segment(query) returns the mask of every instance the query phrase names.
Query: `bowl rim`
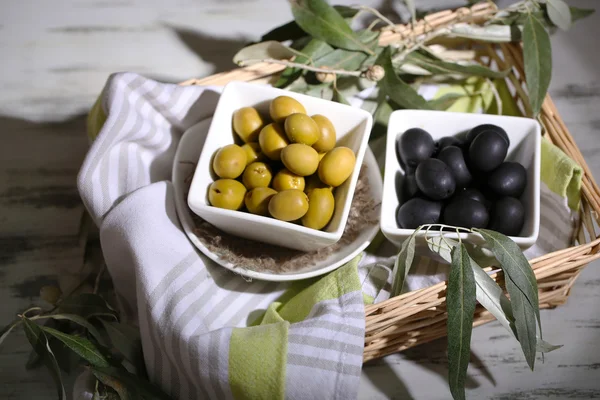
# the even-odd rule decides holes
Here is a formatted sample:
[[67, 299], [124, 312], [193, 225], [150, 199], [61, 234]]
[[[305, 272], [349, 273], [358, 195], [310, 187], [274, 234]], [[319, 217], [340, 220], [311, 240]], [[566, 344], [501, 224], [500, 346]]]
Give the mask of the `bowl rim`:
[[[289, 232], [300, 233], [320, 241], [326, 246], [334, 243], [340, 240], [346, 227], [352, 200], [355, 191], [360, 170], [355, 170], [351, 176], [350, 186], [345, 200], [343, 204], [343, 213], [337, 228], [331, 232], [309, 228], [292, 222], [276, 220], [272, 218], [234, 210], [223, 209], [211, 206], [205, 201], [193, 202], [194, 198], [200, 198], [206, 195], [208, 188], [196, 192], [190, 191], [187, 200], [188, 206], [192, 211], [200, 216], [207, 213], [231, 220], [242, 220], [254, 224], [260, 224], [266, 227], [275, 227]], [[362, 165], [372, 128], [372, 115], [368, 111], [348, 105], [328, 100], [269, 86], [242, 81], [230, 81], [223, 88], [216, 106], [207, 135], [207, 139], [218, 131], [213, 127], [216, 121], [225, 116], [230, 108], [223, 100], [227, 98], [226, 93], [232, 92], [234, 87], [242, 87], [274, 93], [274, 97], [278, 95], [288, 95], [300, 101], [304, 99], [322, 104], [330, 108], [333, 103], [338, 110], [345, 109], [347, 113], [360, 114], [363, 118], [361, 122], [364, 126], [360, 133], [361, 137], [356, 155], [356, 165]], [[194, 174], [194, 181], [200, 165], [200, 160], [209, 156], [210, 149], [203, 145]], [[194, 185], [193, 180], [190, 188]]]
[[[395, 185], [395, 175], [399, 168], [388, 169], [387, 160], [392, 156], [396, 160], [395, 143], [395, 138], [399, 132], [392, 132], [389, 122], [403, 114], [420, 114], [424, 117], [434, 115], [439, 117], [445, 115], [452, 114], [456, 117], [461, 117], [465, 119], [477, 119], [485, 117], [488, 123], [500, 120], [512, 120], [522, 124], [532, 124], [535, 144], [535, 149], [533, 157], [533, 166], [535, 178], [533, 182], [533, 225], [532, 234], [525, 236], [508, 236], [515, 244], [525, 246], [534, 244], [539, 237], [540, 221], [541, 147], [541, 125], [536, 119], [528, 117], [498, 115], [477, 113], [431, 110], [419, 110], [405, 109], [392, 112], [388, 120], [388, 128], [386, 134], [386, 166], [383, 179], [383, 188], [382, 204], [380, 215], [380, 228], [384, 236], [404, 240], [414, 233], [416, 229], [390, 228], [384, 224], [385, 218], [391, 217], [383, 212], [387, 208], [382, 205], [386, 201], [386, 186]], [[430, 230], [427, 236], [431, 237], [442, 234], [449, 239], [465, 241], [472, 244], [484, 243], [483, 237], [480, 233], [468, 232], [457, 233], [452, 231]], [[424, 238], [426, 233], [424, 229], [415, 234], [415, 238]], [[396, 216], [392, 215], [394, 222]]]

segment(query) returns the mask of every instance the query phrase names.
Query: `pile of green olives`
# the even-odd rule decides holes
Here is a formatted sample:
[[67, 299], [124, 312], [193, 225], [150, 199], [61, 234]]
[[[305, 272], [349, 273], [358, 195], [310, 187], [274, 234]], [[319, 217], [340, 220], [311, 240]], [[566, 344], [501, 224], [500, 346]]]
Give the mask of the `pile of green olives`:
[[309, 116], [301, 103], [289, 96], [278, 96], [269, 103], [269, 119], [253, 107], [244, 107], [234, 111], [232, 125], [237, 142], [218, 149], [213, 158], [212, 171], [219, 177], [209, 187], [208, 200], [212, 206], [270, 217], [283, 221], [298, 223], [310, 228], [318, 230], [325, 228], [332, 218], [335, 210], [334, 191], [347, 180], [354, 170], [356, 162], [355, 154], [350, 148], [336, 145], [336, 131], [332, 122], [324, 115]]
[[521, 198], [527, 184], [527, 172], [522, 164], [506, 160], [510, 140], [504, 128], [490, 124], [483, 124], [473, 127], [463, 136], [446, 136], [436, 142], [428, 132], [419, 128], [408, 129], [397, 139], [396, 148], [399, 162], [405, 172], [404, 179], [398, 184], [397, 191], [400, 204], [396, 214], [396, 220], [399, 228], [414, 229], [421, 225], [443, 223], [448, 225], [469, 228], [486, 228], [511, 236], [519, 235], [524, 224], [525, 211]]

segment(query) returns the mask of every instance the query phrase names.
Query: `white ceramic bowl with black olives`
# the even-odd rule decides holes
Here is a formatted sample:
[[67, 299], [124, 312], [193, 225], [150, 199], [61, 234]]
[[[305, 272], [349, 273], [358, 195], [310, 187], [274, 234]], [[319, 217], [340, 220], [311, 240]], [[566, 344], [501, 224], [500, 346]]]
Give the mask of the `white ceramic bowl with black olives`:
[[[539, 234], [540, 200], [541, 128], [537, 121], [531, 118], [421, 110], [398, 110], [391, 114], [388, 125], [383, 197], [381, 212], [381, 231], [393, 243], [399, 247], [422, 224], [442, 224], [467, 228], [481, 228], [494, 230], [509, 236], [523, 251], [536, 243]], [[459, 235], [465, 244], [480, 245], [484, 243], [480, 234], [465, 232]], [[426, 247], [424, 231], [417, 233], [417, 248]], [[452, 230], [445, 230], [444, 236], [458, 240], [459, 234]], [[429, 234], [438, 234], [439, 229]]]

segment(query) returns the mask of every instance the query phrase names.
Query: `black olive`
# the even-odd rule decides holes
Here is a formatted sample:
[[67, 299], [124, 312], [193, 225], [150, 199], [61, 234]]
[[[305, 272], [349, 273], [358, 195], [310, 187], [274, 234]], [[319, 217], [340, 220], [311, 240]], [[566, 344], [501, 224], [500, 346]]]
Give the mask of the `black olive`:
[[526, 187], [527, 179], [527, 172], [521, 164], [516, 162], [504, 162], [489, 175], [488, 183], [489, 187], [496, 193], [503, 196], [520, 197]]
[[504, 160], [507, 154], [508, 146], [507, 142], [503, 139], [501, 135], [493, 131], [484, 131], [475, 137], [469, 148], [469, 157], [470, 167], [474, 168], [480, 171], [485, 172], [491, 171], [498, 167]]
[[460, 188], [466, 187], [472, 180], [472, 176], [467, 166], [461, 148], [454, 146], [450, 146], [443, 149], [440, 153], [437, 158], [445, 163], [449, 168], [455, 180], [456, 186]]
[[443, 215], [444, 223], [453, 226], [469, 228], [484, 228], [488, 225], [489, 215], [485, 206], [478, 201], [468, 198], [460, 198], [459, 200], [453, 201], [445, 207]]
[[453, 136], [447, 136], [442, 138], [435, 142], [435, 149], [432, 157], [436, 157], [441, 151], [447, 147], [452, 146], [460, 147], [464, 144], [459, 139]]
[[485, 205], [486, 203], [486, 199], [482, 192], [476, 188], [466, 188], [456, 193], [455, 194], [452, 201], [455, 201], [462, 198], [468, 198], [479, 202]]
[[402, 134], [397, 142], [397, 152], [404, 165], [415, 168], [420, 162], [429, 158], [433, 154], [434, 148], [434, 141], [430, 134], [424, 130], [419, 128], [413, 128], [407, 130]]
[[502, 197], [496, 201], [492, 209], [490, 221], [489, 229], [496, 231], [509, 236], [514, 236], [519, 235], [524, 224], [525, 216], [525, 211], [522, 203], [518, 199], [511, 197]]
[[415, 197], [402, 204], [398, 209], [396, 219], [398, 226], [403, 229], [414, 229], [421, 225], [428, 224], [435, 224], [439, 222], [442, 210], [442, 203], [437, 201], [433, 201], [419, 197]]
[[508, 145], [510, 145], [510, 141], [508, 136], [505, 130], [497, 125], [489, 124], [483, 124], [477, 126], [473, 128], [468, 132], [466, 136], [465, 141], [470, 144], [475, 138], [477, 136], [481, 133], [489, 130], [494, 131], [500, 134], [504, 139]]
[[411, 174], [406, 174], [403, 179], [402, 184], [402, 192], [401, 190], [402, 197], [402, 201], [406, 201], [414, 197], [419, 193], [419, 189], [416, 180], [415, 173]]
[[415, 174], [417, 186], [421, 192], [433, 200], [440, 200], [448, 198], [454, 193], [456, 185], [455, 181], [450, 169], [445, 163], [437, 159], [431, 158], [421, 162], [417, 168]]

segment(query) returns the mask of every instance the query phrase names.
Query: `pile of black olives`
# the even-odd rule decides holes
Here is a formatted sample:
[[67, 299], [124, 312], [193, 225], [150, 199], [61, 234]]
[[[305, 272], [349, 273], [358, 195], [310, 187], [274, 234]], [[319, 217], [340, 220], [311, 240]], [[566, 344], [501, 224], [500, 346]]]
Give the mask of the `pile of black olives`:
[[484, 123], [473, 128], [463, 137], [447, 136], [435, 142], [429, 133], [419, 128], [412, 128], [402, 134], [396, 143], [397, 157], [406, 174], [397, 188], [400, 205], [396, 216], [398, 227], [406, 229], [414, 229], [421, 225], [442, 223], [453, 226], [469, 228], [486, 228], [511, 236], [518, 236], [524, 224], [525, 210], [520, 198], [524, 191], [527, 183], [527, 171], [521, 164], [505, 160], [510, 142], [509, 138], [505, 130], [498, 126]]
[[238, 144], [231, 144], [218, 149], [212, 161], [212, 170], [219, 178], [210, 185], [207, 201], [214, 207], [247, 212], [284, 221], [300, 223], [306, 227], [318, 230], [325, 228], [332, 218], [335, 210], [334, 190], [349, 178], [354, 170], [356, 160], [354, 152], [348, 147], [336, 146], [337, 140], [335, 127], [327, 117], [320, 114], [309, 116], [301, 103], [289, 96], [278, 96], [271, 101], [269, 107], [270, 121], [254, 107], [242, 107], [233, 113], [232, 128], [236, 135]]

